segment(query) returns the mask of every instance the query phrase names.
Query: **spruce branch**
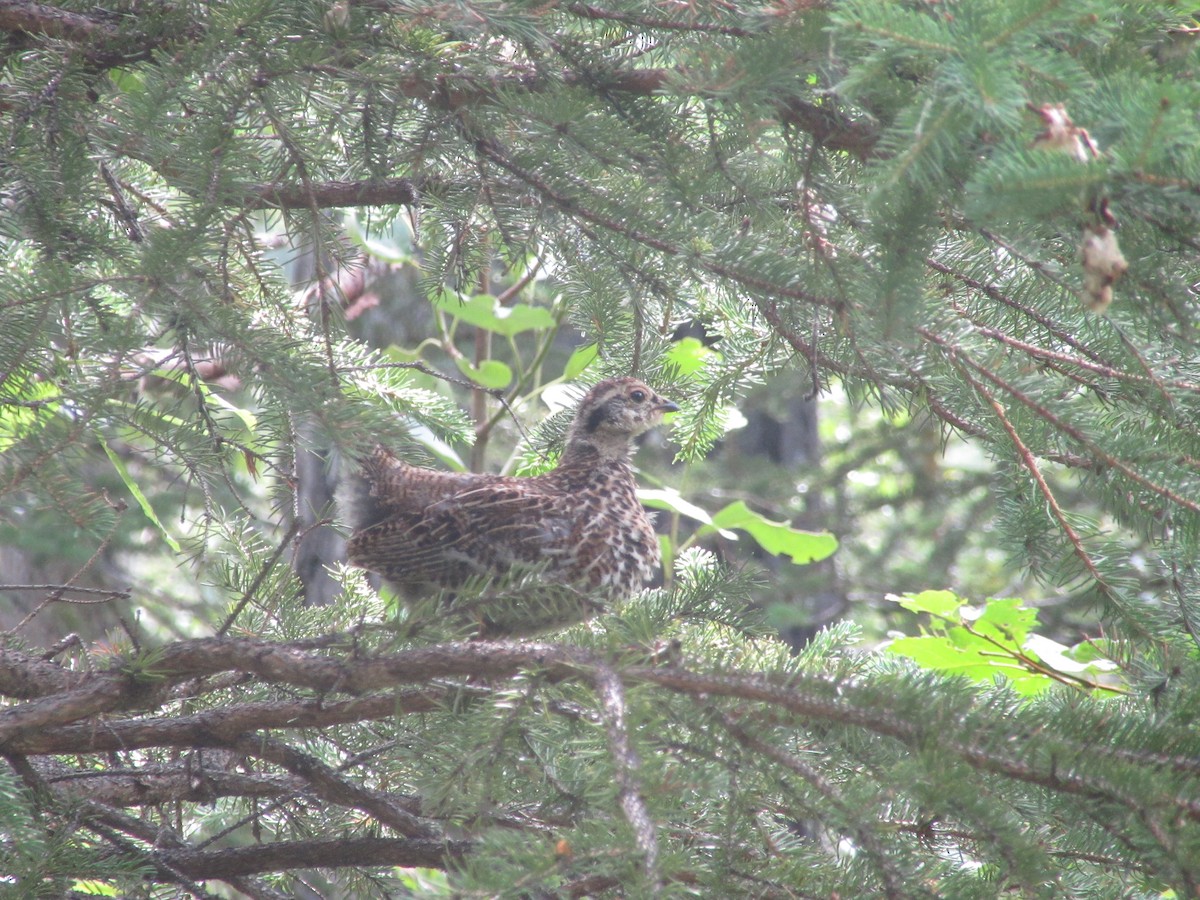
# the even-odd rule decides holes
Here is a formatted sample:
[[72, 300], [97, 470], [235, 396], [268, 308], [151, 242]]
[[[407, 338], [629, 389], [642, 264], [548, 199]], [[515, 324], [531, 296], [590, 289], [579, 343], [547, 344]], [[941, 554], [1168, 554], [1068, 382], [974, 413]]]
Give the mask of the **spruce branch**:
[[[148, 34], [128, 31], [118, 26], [117, 21], [128, 21], [130, 17], [105, 16], [101, 11], [82, 13], [47, 4], [17, 0], [0, 0], [0, 32], [7, 32], [13, 40], [28, 42], [35, 38], [47, 38], [75, 45], [82, 51], [82, 56], [94, 72], [113, 65], [124, 65], [153, 58], [155, 52], [176, 43], [194, 41], [201, 37], [202, 30], [198, 22], [189, 18], [185, 25], [164, 31], [160, 34]], [[172, 14], [178, 10], [165, 4], [163, 8]]]
[[[198, 769], [160, 768], [144, 769], [142, 803], [152, 798], [193, 800], [202, 795], [271, 797], [276, 804], [296, 790], [322, 798], [331, 808], [352, 808], [415, 839], [350, 850], [335, 863], [332, 848], [302, 858], [288, 841], [245, 858], [222, 851], [173, 850], [156, 861], [187, 878], [242, 877], [272, 867], [343, 865], [384, 865], [394, 859], [422, 859], [421, 865], [443, 866], [471, 850], [469, 843], [428, 840], [441, 832], [407, 797], [362, 787], [310, 754], [296, 750], [269, 732], [334, 725], [440, 708], [463, 690], [484, 696], [489, 690], [468, 684], [443, 686], [430, 683], [443, 679], [500, 679], [531, 671], [543, 673], [531, 686], [580, 681], [594, 689], [616, 776], [619, 802], [639, 844], [647, 877], [653, 884], [673, 874], [658, 872], [657, 827], [642, 798], [639, 757], [630, 744], [626, 686], [656, 687], [688, 696], [749, 751], [804, 778], [833, 803], [839, 789], [780, 745], [752, 734], [740, 720], [717, 711], [716, 699], [736, 700], [742, 710], [762, 709], [774, 726], [820, 722], [863, 730], [918, 750], [935, 740], [939, 751], [976, 770], [1088, 802], [1115, 803], [1135, 814], [1164, 849], [1174, 845], [1177, 828], [1146, 804], [1163, 802], [1180, 821], [1200, 822], [1200, 803], [1184, 788], [1169, 798], [1140, 797], [1121, 786], [1111, 767], [1170, 769], [1189, 782], [1200, 774], [1193, 760], [1168, 753], [1124, 752], [1052, 738], [1045, 753], [1016, 755], [1002, 725], [979, 732], [930, 734], [931, 723], [895, 709], [868, 684], [788, 673], [706, 673], [679, 666], [618, 666], [588, 649], [552, 643], [475, 642], [446, 644], [363, 657], [344, 636], [330, 635], [284, 645], [255, 639], [207, 638], [160, 647], [135, 673], [126, 666], [93, 675], [84, 688], [66, 688], [67, 701], [47, 709], [40, 700], [0, 713], [0, 752], [21, 758], [169, 746], [216, 749], [235, 758], [254, 757], [284, 770], [286, 776], [240, 778]], [[149, 709], [171, 697], [166, 685], [190, 683], [221, 671], [238, 671], [280, 685], [327, 694], [362, 694], [345, 700], [232, 703], [187, 716], [88, 722], [27, 730], [31, 717], [12, 717], [21, 708], [42, 706], [39, 722], [94, 715], [101, 698], [114, 710], [128, 704]], [[97, 773], [96, 787], [110, 803], [137, 802], [136, 771]], [[877, 863], [884, 884], [900, 883], [886, 850], [864, 831], [856, 839]], [[62, 687], [60, 669], [17, 654], [7, 665]], [[58, 765], [49, 770], [48, 797], [68, 797], [80, 777]], [[487, 818], [541, 831], [549, 825], [497, 807]], [[1063, 766], [1055, 760], [1089, 758], [1108, 761], [1101, 767]], [[413, 681], [423, 685], [395, 694], [395, 689]], [[148, 677], [157, 683], [149, 693], [144, 687]], [[431, 855], [434, 844], [444, 848], [442, 855]], [[10, 676], [0, 684], [22, 684]], [[1116, 833], [1129, 838], [1125, 824]]]
[[[684, 21], [653, 16], [634, 14], [580, 2], [572, 2], [565, 6], [566, 11], [588, 20], [609, 21], [631, 26], [638, 30], [657, 30], [705, 33], [713, 33], [733, 37], [752, 37], [763, 32], [763, 28], [752, 29], [718, 22]], [[818, 7], [820, 3], [814, 2], [812, 7]]]
[[193, 879], [226, 879], [276, 871], [296, 869], [359, 867], [446, 868], [466, 855], [472, 846], [470, 842], [459, 840], [410, 839], [354, 837], [326, 840], [281, 841], [259, 846], [234, 848], [210, 851], [166, 850], [153, 853], [153, 859]]
[[[1019, 460], [1031, 476], [1059, 528], [1067, 538], [1075, 554], [1099, 590], [1107, 597], [1114, 601], [1119, 600], [1119, 592], [1104, 578], [1092, 556], [1088, 553], [1078, 532], [1072, 525], [1041, 471], [1035, 455], [1022, 439], [1002, 406], [991, 391], [968, 371], [968, 367], [991, 380], [995, 377], [977, 364], [973, 364], [959, 348], [948, 348], [952, 358], [965, 379], [980, 395], [990, 407], [1016, 449]], [[946, 343], [928, 333], [927, 338], [946, 345]]]
[[[124, 856], [141, 861], [140, 848], [124, 836], [132, 833], [151, 845], [171, 844], [182, 845], [182, 841], [168, 828], [157, 834], [151, 826], [93, 801], [86, 801], [83, 805], [86, 812], [81, 822]], [[53, 796], [43, 777], [30, 760], [19, 754], [0, 753], [12, 769], [42, 806], [53, 806]], [[156, 859], [153, 865], [159, 875], [169, 883], [178, 883], [200, 899], [213, 897], [199, 885], [168, 863]]]
[[836, 786], [816, 769], [795, 755], [760, 738], [748, 730], [733, 716], [718, 710], [715, 714], [720, 724], [741, 744], [755, 753], [770, 759], [794, 773], [815, 789], [829, 805], [835, 809], [852, 831], [856, 840], [879, 870], [888, 898], [902, 898], [908, 896], [904, 889], [906, 882], [877, 837], [873, 812], [865, 814], [853, 811]]
[[0, 30], [45, 36], [63, 40], [80, 41], [113, 40], [119, 36], [119, 30], [100, 16], [79, 13], [46, 4], [27, 2], [23, 0], [0, 0]]
[[557, 188], [533, 171], [517, 163], [504, 148], [492, 140], [482, 139], [476, 142], [477, 151], [538, 192], [543, 199], [550, 202], [570, 216], [580, 218], [593, 225], [670, 256], [688, 259], [712, 275], [738, 283], [754, 291], [804, 302], [815, 306], [835, 308], [841, 305], [836, 301], [793, 286], [777, 284], [743, 269], [700, 254], [592, 208], [584, 198], [571, 195], [564, 189]]
[[[903, 719], [890, 710], [881, 707], [859, 706], [847, 698], [848, 684], [836, 685], [836, 697], [829, 692], [834, 685], [814, 680], [814, 690], [804, 690], [797, 681], [787, 685], [777, 685], [759, 676], [712, 675], [677, 669], [654, 670], [634, 667], [623, 672], [627, 681], [651, 683], [690, 695], [708, 695], [760, 701], [807, 718], [853, 725], [883, 736], [894, 738], [909, 746], [918, 747], [928, 738], [927, 724]], [[1104, 779], [1073, 771], [1063, 771], [1054, 765], [1043, 767], [976, 743], [959, 741], [943, 736], [940, 746], [974, 768], [1054, 791], [1086, 798], [1112, 801], [1139, 814], [1146, 811], [1142, 801], [1114, 786]], [[1200, 800], [1182, 794], [1168, 802], [1175, 812], [1193, 822], [1200, 822]]]
[[[455, 642], [367, 658], [340, 658], [305, 648], [303, 644], [280, 644], [254, 639], [209, 638], [178, 642], [155, 651], [153, 676], [165, 684], [228, 669], [251, 673], [272, 682], [320, 691], [368, 694], [364, 706], [333, 706], [327, 721], [346, 720], [352, 715], [378, 715], [383, 709], [370, 695], [406, 683], [467, 676], [502, 678], [532, 667], [553, 680], [600, 677], [610, 727], [621, 730], [623, 694], [611, 679], [615, 674], [620, 682], [656, 685], [695, 696], [712, 695], [759, 701], [808, 717], [861, 728], [908, 743], [920, 743], [925, 724], [907, 721], [891, 710], [855, 702], [854, 684], [813, 677], [777, 683], [768, 674], [712, 675], [680, 668], [612, 667], [590, 651], [567, 645], [540, 642], [518, 643], [501, 641]], [[105, 698], [113, 710], [135, 693], [128, 683], [137, 677], [119, 669], [93, 674], [87, 687], [65, 691], [66, 697], [50, 709], [56, 719], [88, 718]], [[1045, 771], [963, 743], [957, 751], [972, 764], [1060, 790], [1084, 794], [1096, 788], [1083, 777]], [[37, 745], [37, 737], [22, 734], [30, 721], [45, 722], [50, 718], [37, 701], [0, 712], [0, 751], [28, 751]], [[1125, 758], [1130, 764], [1167, 765], [1190, 772], [1194, 765], [1167, 755], [1134, 754]], [[65, 742], [60, 737], [80, 732], [53, 732], [44, 750], [79, 752], [84, 749], [76, 739]], [[219, 727], [219, 717], [189, 720], [177, 735], [182, 738], [191, 730], [191, 739], [210, 727]], [[121, 737], [137, 740], [132, 724], [123, 726], [114, 738], [98, 737], [97, 748], [116, 745]], [[266, 707], [241, 709], [231, 722], [237, 726], [254, 714], [270, 715]], [[1200, 821], [1200, 803], [1179, 798], [1179, 809]], [[410, 696], [413, 711], [425, 708], [438, 697], [419, 693]], [[635, 759], [624, 742], [614, 740], [623, 760]], [[26, 658], [9, 662], [36, 670], [38, 661]], [[301, 724], [320, 721], [320, 713], [311, 709]], [[277, 721], [292, 712], [285, 703], [274, 712]], [[13, 715], [29, 707], [38, 708], [42, 715]], [[338, 645], [337, 636], [329, 636], [328, 648]], [[406, 703], [387, 694], [393, 705]], [[142, 706], [151, 699], [142, 695]]]
[[287, 532], [280, 541], [275, 550], [258, 572], [254, 580], [246, 589], [220, 627], [215, 631], [218, 637], [225, 635], [233, 625], [248, 603], [255, 598], [261, 586], [265, 583], [283, 554], [292, 545], [300, 531], [303, 522], [298, 518], [294, 518]]
[[[111, 807], [147, 807], [170, 803], [209, 803], [223, 797], [258, 798], [272, 798], [294, 795], [306, 788], [306, 782], [299, 778], [262, 774], [248, 775], [214, 769], [198, 769], [189, 761], [166, 766], [145, 765], [131, 769], [81, 770], [42, 771], [45, 784], [56, 796], [68, 803], [78, 800], [88, 800]], [[45, 768], [44, 761], [38, 761], [39, 768]]]
[[302, 779], [312, 794], [331, 804], [358, 809], [382, 824], [409, 838], [434, 840], [442, 838], [440, 830], [412, 813], [387, 793], [358, 787], [313, 756], [301, 752], [279, 740], [258, 735], [244, 735], [231, 744], [230, 748], [249, 757], [256, 757], [272, 763]]
[[[1200, 504], [1182, 495], [1165, 485], [1160, 484], [1136, 471], [1132, 464], [1109, 453], [1082, 431], [983, 365], [974, 360], [960, 348], [952, 348], [953, 357], [1018, 401], [1063, 434], [1069, 437], [1084, 448], [1102, 465], [1120, 472], [1135, 483], [1160, 496], [1169, 502], [1193, 513], [1200, 513]], [[949, 342], [922, 326], [917, 331], [931, 341], [945, 347], [950, 347]], [[988, 394], [988, 401], [995, 409], [996, 403], [995, 398]], [[978, 389], [977, 381], [971, 384]]]
[[78, 593], [94, 595], [104, 600], [113, 599], [128, 599], [130, 595], [130, 589], [120, 590], [84, 587], [71, 584], [0, 584], [0, 591], [51, 591], [59, 600], [63, 594]]
[[[0, 0], [0, 27], [14, 52], [4, 86], [3, 230], [9, 276], [0, 283], [0, 520], [20, 619], [39, 599], [117, 601], [105, 616], [145, 607], [132, 652], [103, 644], [110, 623], [64, 621], [75, 609], [57, 601], [0, 646], [0, 829], [38, 849], [5, 873], [27, 885], [112, 876], [113, 888], [206, 896], [201, 874], [264, 864], [214, 855], [221, 847], [278, 841], [276, 878], [326, 860], [339, 889], [383, 895], [395, 888], [387, 857], [432, 840], [452, 890], [469, 895], [723, 890], [739, 894], [1057, 893], [1117, 898], [1135, 887], [1195, 894], [1200, 808], [1196, 688], [1200, 443], [1196, 430], [1197, 95], [1189, 12], [1125, 3], [1119, 17], [1081, 17], [1057, 0], [972, 0], [969, 10], [900, 0], [761, 0], [745, 5], [564, 0], [557, 4], [334, 0], [329, 3], [128, 4], [116, 15], [73, 0]], [[470, 432], [446, 385], [406, 377], [427, 364], [392, 362], [332, 336], [338, 327], [421, 350], [427, 313], [408, 275], [464, 272], [472, 289], [497, 255], [544, 260], [535, 294], [598, 348], [585, 377], [638, 368], [681, 400], [680, 445], [721, 449], [686, 475], [687, 501], [712, 510], [739, 498], [777, 519], [821, 518], [843, 538], [835, 577], [766, 560], [767, 585], [699, 575], [699, 555], [683, 556], [667, 587], [538, 642], [447, 641], [496, 598], [456, 600], [451, 623], [434, 597], [398, 608], [353, 572], [337, 605], [291, 605], [286, 529], [241, 528], [322, 508], [337, 470], [289, 466], [295, 438], [350, 452], [403, 437], [406, 416], [447, 440]], [[933, 580], [1026, 596], [1064, 645], [1082, 629], [1096, 644], [1044, 648], [1081, 664], [1096, 653], [1122, 662], [1122, 697], [1053, 688], [1033, 699], [913, 671], [876, 653], [847, 650], [849, 624], [811, 635], [830, 607]], [[103, 440], [143, 512], [199, 519], [194, 569], [178, 570], [139, 515], [120, 516], [101, 498], [112, 478], [96, 441]], [[509, 401], [557, 380], [567, 348], [546, 329], [476, 345], [519, 372]], [[358, 319], [369, 273], [335, 269], [407, 212], [411, 225], [378, 308]], [[1100, 302], [1127, 256], [1129, 301], [1091, 318], [1072, 299], [1084, 277]], [[747, 599], [771, 606], [797, 657], [747, 622]], [[1116, 239], [1093, 229], [1084, 270], [1075, 257], [1085, 220], [1106, 225], [1104, 197], [1124, 224]], [[382, 857], [336, 847], [333, 838], [402, 838]], [[223, 874], [232, 891], [277, 900], [265, 877]], [[438, 839], [458, 826], [479, 837], [452, 860]], [[1114, 592], [1120, 632], [1083, 605]], [[748, 544], [705, 533], [723, 555], [746, 560]], [[168, 642], [210, 620], [219, 637]], [[501, 419], [474, 397], [485, 436]], [[642, 453], [648, 481], [662, 470], [652, 444]], [[1067, 108], [1085, 120], [1104, 151], [1065, 118]], [[363, 207], [344, 235], [334, 209]], [[374, 328], [409, 302], [420, 315]], [[293, 836], [330, 840], [325, 851], [288, 843]], [[535, 602], [522, 582], [501, 601]], [[796, 826], [801, 814], [824, 824], [820, 836]], [[671, 550], [689, 540], [675, 512]]]
[[975, 332], [1022, 353], [1039, 365], [1053, 364], [1053, 370], [1085, 386], [1100, 390], [1098, 385], [1074, 373], [1072, 369], [1079, 369], [1099, 376], [1104, 379], [1128, 383], [1133, 385], [1153, 387], [1170, 404], [1168, 388], [1188, 394], [1200, 394], [1200, 383], [1183, 379], [1162, 379], [1152, 371], [1143, 359], [1138, 358], [1144, 373], [1140, 375], [1118, 368], [1110, 361], [1098, 362], [1032, 343], [1016, 337], [988, 324], [981, 316], [971, 314], [955, 302], [951, 307], [974, 326]]
[[70, 690], [84, 680], [88, 673], [70, 670], [45, 658], [23, 651], [0, 646], [0, 695], [20, 699], [29, 699], [46, 696], [57, 692]]

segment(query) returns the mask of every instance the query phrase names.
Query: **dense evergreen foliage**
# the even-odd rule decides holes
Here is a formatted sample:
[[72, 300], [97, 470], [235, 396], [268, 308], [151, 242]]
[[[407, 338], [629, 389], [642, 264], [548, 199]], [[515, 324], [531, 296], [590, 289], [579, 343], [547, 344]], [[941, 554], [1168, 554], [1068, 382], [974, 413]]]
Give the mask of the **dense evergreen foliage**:
[[[735, 3], [260, 0], [35, 4], [0, 2], [6, 44], [0, 76], [0, 582], [0, 894], [7, 896], [477, 896], [1200, 897], [1200, 352], [1200, 81], [1191, 8], [1167, 2], [1008, 0]], [[646, 504], [661, 510], [666, 583], [585, 621], [565, 621], [533, 578], [405, 604], [341, 563], [336, 481], [349, 460], [382, 442], [428, 464], [532, 473], [553, 463], [577, 385], [634, 372], [684, 408], [639, 454]], [[480, 605], [504, 612], [507, 634], [479, 634]]]

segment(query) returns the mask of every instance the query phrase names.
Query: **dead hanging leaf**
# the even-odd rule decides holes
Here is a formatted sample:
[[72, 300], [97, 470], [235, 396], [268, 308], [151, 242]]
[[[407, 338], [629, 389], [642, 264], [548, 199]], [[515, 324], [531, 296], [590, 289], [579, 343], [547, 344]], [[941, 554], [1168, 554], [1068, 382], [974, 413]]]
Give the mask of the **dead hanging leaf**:
[[1045, 126], [1044, 130], [1035, 137], [1032, 147], [1067, 153], [1081, 163], [1099, 156], [1099, 148], [1086, 129], [1074, 125], [1063, 104], [1046, 104], [1039, 106], [1030, 106], [1030, 109], [1041, 117]]
[[[1113, 284], [1128, 270], [1128, 263], [1121, 251], [1115, 232], [1116, 219], [1109, 210], [1107, 196], [1088, 203], [1088, 209], [1097, 222], [1084, 226], [1079, 252], [1083, 270], [1083, 289], [1080, 295], [1087, 309], [1102, 314], [1111, 304], [1113, 297]], [[1086, 163], [1100, 155], [1099, 148], [1086, 129], [1076, 126], [1067, 113], [1063, 104], [1044, 104], [1038, 107], [1030, 104], [1028, 108], [1042, 119], [1045, 128], [1034, 139], [1032, 147], [1067, 154], [1080, 163]]]
[[248, 473], [256, 482], [258, 479], [257, 458], [255, 454], [248, 450], [243, 450], [243, 454]]
[[1097, 313], [1103, 313], [1111, 303], [1113, 297], [1112, 284], [1128, 270], [1128, 263], [1122, 253], [1114, 230], [1106, 225], [1088, 225], [1084, 227], [1080, 251], [1080, 258], [1083, 267], [1084, 283], [1082, 298], [1087, 308]]

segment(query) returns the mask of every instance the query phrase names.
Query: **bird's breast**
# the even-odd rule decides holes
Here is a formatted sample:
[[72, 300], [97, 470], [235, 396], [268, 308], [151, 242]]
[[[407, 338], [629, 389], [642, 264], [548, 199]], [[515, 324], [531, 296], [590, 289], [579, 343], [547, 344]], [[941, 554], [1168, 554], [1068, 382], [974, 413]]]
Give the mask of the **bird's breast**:
[[652, 581], [660, 562], [658, 539], [649, 519], [638, 500], [632, 473], [627, 466], [599, 466], [587, 472], [574, 473], [565, 487], [570, 493], [574, 519], [567, 547], [563, 549], [562, 558], [569, 561], [569, 580], [626, 595], [639, 590]]

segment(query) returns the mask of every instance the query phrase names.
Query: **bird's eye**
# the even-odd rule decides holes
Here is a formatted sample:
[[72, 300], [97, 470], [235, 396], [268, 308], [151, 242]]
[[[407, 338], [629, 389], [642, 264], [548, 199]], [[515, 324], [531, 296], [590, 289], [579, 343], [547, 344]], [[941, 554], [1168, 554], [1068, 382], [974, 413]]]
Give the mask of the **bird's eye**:
[[631, 392], [630, 397], [636, 403], [642, 403], [646, 398], [646, 393], [639, 389]]

